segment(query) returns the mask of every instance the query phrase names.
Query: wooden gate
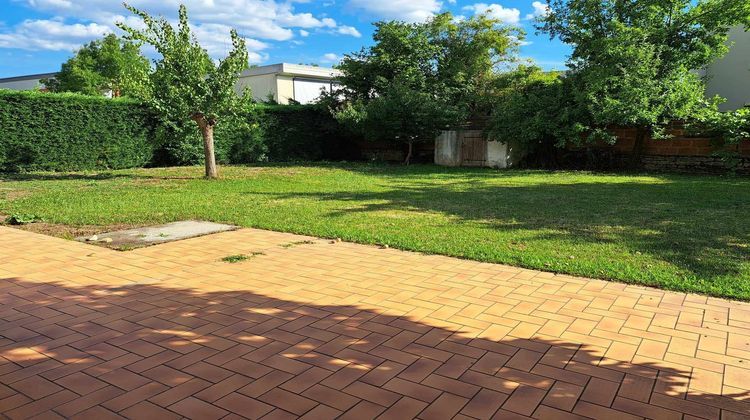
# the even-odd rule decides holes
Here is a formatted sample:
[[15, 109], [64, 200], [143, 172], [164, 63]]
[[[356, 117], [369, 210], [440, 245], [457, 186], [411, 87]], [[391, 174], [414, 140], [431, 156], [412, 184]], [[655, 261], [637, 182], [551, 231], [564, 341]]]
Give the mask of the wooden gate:
[[487, 141], [483, 136], [483, 132], [480, 130], [461, 130], [459, 133], [459, 143], [461, 146], [461, 166], [485, 166], [487, 159]]

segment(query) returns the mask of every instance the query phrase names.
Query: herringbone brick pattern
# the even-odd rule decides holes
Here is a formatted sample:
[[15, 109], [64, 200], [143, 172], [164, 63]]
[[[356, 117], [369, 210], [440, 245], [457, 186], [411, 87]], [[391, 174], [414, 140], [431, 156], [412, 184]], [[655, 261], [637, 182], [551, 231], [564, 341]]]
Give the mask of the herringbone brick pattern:
[[[461, 418], [632, 418], [737, 419], [750, 416], [750, 305], [742, 303], [435, 256], [321, 240], [278, 233], [246, 229], [122, 253], [0, 227], [0, 414], [10, 418], [237, 418]], [[264, 253], [236, 265], [218, 261], [229, 254]]]

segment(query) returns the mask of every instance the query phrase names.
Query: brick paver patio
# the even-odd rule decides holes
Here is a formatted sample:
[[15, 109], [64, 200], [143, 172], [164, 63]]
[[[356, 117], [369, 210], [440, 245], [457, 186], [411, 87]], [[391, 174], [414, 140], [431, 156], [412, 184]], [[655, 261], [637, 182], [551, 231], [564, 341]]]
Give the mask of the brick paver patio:
[[[246, 229], [126, 252], [121, 252], [0, 227], [0, 417], [87, 418], [295, 418], [463, 418], [620, 418], [731, 419], [750, 418], [750, 305], [722, 300], [449, 258], [315, 239], [280, 233]], [[240, 264], [219, 262], [223, 256], [263, 252]]]

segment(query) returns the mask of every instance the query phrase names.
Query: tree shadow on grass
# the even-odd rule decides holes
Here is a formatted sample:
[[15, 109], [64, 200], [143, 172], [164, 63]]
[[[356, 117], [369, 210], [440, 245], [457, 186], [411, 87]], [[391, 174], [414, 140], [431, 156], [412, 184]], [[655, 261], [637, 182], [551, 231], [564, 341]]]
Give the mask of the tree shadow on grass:
[[[678, 267], [679, 273], [674, 278], [691, 277], [710, 282], [718, 278], [746, 275], [750, 254], [750, 225], [745, 222], [745, 215], [750, 212], [750, 194], [741, 188], [748, 185], [740, 181], [716, 181], [677, 177], [656, 178], [660, 182], [587, 182], [567, 184], [551, 180], [530, 184], [513, 185], [490, 183], [486, 178], [477, 178], [466, 181], [454, 180], [438, 183], [403, 177], [384, 185], [380, 191], [363, 190], [355, 191], [273, 193], [257, 192], [280, 200], [305, 198], [315, 201], [350, 203], [339, 209], [331, 210], [328, 215], [337, 217], [393, 211], [435, 212], [451, 217], [452, 223], [467, 223], [484, 228], [513, 233], [523, 240], [535, 240], [558, 241], [575, 244], [612, 245], [631, 255], [646, 254]], [[750, 293], [750, 285], [733, 285], [738, 288], [735, 293]], [[715, 291], [721, 293], [721, 285]]]
[[334, 417], [344, 412], [356, 418], [372, 418], [386, 411], [401, 418], [448, 418], [460, 412], [477, 418], [555, 417], [569, 413], [596, 418], [643, 417], [680, 419], [683, 414], [709, 418], [750, 417], [750, 391], [735, 392], [724, 395], [688, 389], [691, 372], [657, 360], [634, 363], [602, 357], [602, 348], [537, 335], [527, 339], [512, 338], [500, 324], [478, 333], [475, 328], [442, 325], [384, 313], [377, 309], [351, 305], [317, 305], [302, 301], [289, 301], [246, 291], [208, 292], [143, 284], [123, 287], [79, 286], [54, 282], [35, 283], [16, 278], [0, 279], [1, 328], [0, 349], [0, 415], [29, 417], [50, 409], [67, 418], [95, 406], [130, 416], [129, 409], [143, 400], [188, 417], [202, 418], [198, 406], [220, 416], [232, 413], [255, 418], [271, 413], [301, 416], [307, 412], [315, 418]]

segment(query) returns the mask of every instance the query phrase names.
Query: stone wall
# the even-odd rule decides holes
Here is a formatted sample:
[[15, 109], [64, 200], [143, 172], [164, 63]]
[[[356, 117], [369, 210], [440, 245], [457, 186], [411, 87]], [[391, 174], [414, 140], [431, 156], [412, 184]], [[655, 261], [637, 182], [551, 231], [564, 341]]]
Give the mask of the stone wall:
[[742, 174], [750, 174], [750, 158], [746, 157], [718, 156], [661, 156], [650, 155], [642, 157], [642, 168], [648, 171], [664, 171], [686, 173], [709, 174], [717, 174], [731, 172]]

